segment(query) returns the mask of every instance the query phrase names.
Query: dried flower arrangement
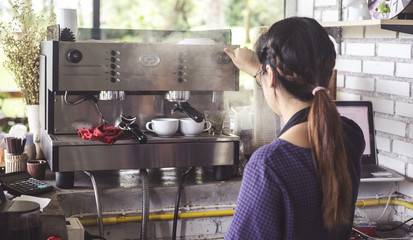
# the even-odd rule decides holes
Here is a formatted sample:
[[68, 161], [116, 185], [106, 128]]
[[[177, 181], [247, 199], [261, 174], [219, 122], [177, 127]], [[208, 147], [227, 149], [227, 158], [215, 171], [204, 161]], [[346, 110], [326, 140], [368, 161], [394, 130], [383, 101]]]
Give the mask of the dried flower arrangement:
[[49, 16], [45, 20], [45, 16], [34, 12], [31, 1], [15, 1], [10, 1], [12, 9], [13, 17], [12, 22], [0, 22], [0, 45], [6, 57], [4, 64], [5, 68], [10, 71], [18, 87], [20, 88], [23, 100], [27, 105], [39, 104], [39, 64], [40, 42], [47, 39], [47, 26], [55, 24], [56, 18], [53, 9], [53, 0], [50, 1], [50, 5]]

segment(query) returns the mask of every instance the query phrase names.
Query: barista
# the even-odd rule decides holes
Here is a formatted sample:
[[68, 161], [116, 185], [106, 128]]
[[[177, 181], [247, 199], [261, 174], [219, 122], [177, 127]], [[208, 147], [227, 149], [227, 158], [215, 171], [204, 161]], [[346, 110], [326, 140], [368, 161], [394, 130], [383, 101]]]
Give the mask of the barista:
[[350, 239], [352, 223], [360, 178], [361, 158], [365, 144], [362, 131], [357, 124], [346, 118], [340, 116], [333, 101], [326, 90], [334, 67], [336, 54], [333, 45], [323, 27], [313, 19], [296, 17], [285, 19], [274, 24], [256, 43], [255, 52], [247, 48], [224, 49], [239, 69], [254, 77], [262, 88], [266, 100], [271, 109], [287, 123], [277, 138], [267, 145], [255, 151], [245, 168], [237, 205], [233, 220], [224, 239]]

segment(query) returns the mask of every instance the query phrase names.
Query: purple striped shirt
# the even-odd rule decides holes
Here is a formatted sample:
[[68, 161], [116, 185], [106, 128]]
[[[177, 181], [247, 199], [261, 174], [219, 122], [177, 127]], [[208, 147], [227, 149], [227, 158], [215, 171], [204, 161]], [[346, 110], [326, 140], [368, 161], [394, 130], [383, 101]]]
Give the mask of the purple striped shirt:
[[[323, 224], [321, 206], [322, 199], [313, 164], [310, 148], [301, 148], [278, 138], [271, 143], [255, 151], [245, 168], [236, 210], [231, 224], [224, 239], [311, 239], [320, 239], [324, 240], [333, 239], [350, 239], [351, 225], [335, 229], [329, 233]], [[356, 170], [351, 174], [353, 185], [353, 211], [357, 196], [360, 177], [361, 159], [365, 144], [362, 131], [357, 124], [347, 118], [342, 118], [343, 127], [346, 135], [346, 146], [351, 161], [348, 168]]]

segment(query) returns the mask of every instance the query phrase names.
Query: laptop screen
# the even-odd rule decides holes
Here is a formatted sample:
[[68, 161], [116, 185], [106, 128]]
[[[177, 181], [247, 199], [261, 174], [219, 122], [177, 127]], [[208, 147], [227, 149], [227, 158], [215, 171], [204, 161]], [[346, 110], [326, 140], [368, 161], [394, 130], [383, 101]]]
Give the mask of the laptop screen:
[[337, 110], [341, 115], [346, 117], [352, 120], [357, 123], [360, 127], [362, 129], [366, 145], [363, 155], [363, 164], [376, 164], [375, 145], [375, 138], [373, 122], [373, 117], [372, 106], [371, 102], [367, 101], [336, 101]]

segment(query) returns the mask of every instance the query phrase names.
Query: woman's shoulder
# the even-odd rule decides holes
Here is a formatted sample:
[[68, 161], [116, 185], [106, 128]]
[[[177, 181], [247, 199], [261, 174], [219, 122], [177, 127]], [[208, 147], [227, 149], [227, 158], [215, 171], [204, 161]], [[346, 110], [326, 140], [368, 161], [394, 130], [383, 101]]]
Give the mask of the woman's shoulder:
[[341, 117], [342, 121], [342, 124], [347, 143], [351, 144], [353, 149], [357, 149], [362, 152], [364, 151], [364, 148], [366, 144], [363, 132], [359, 125], [352, 120], [343, 116]]
[[[289, 142], [279, 138], [276, 138], [270, 143], [261, 147], [254, 152], [250, 160], [252, 162], [255, 164], [259, 163], [260, 165], [263, 164], [265, 165], [270, 164], [270, 165], [276, 162], [280, 163], [279, 160], [283, 160], [288, 159], [295, 158], [301, 155], [300, 153], [305, 154], [311, 153], [309, 148], [302, 148], [290, 143]], [[282, 161], [280, 162], [284, 163], [287, 161]]]
[[346, 135], [348, 135], [356, 137], [363, 137], [363, 132], [359, 125], [355, 122], [347, 117], [341, 116], [342, 123], [343, 129]]

